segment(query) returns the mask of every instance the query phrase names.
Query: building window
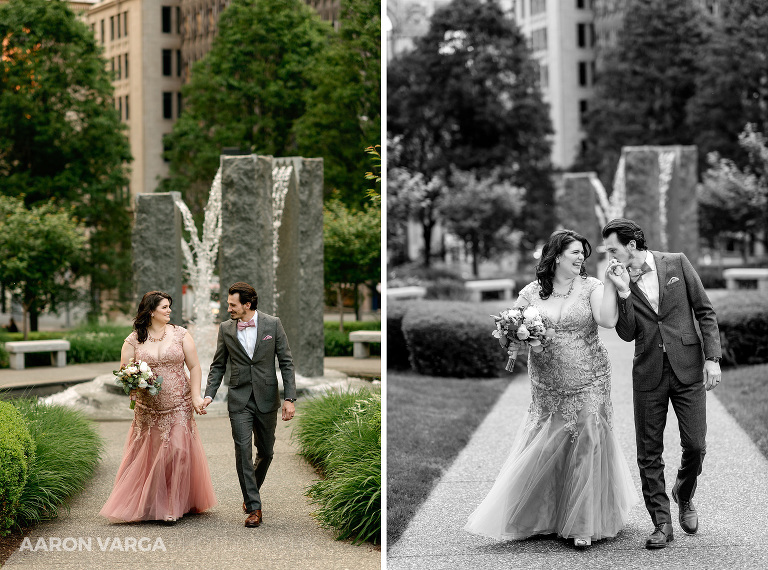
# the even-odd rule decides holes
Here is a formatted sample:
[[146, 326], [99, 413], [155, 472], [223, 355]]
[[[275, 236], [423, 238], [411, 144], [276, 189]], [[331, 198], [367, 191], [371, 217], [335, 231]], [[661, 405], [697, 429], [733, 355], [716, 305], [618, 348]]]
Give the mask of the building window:
[[168, 140], [168, 134], [163, 134], [162, 136], [163, 154], [163, 158], [164, 162], [170, 162], [168, 155], [171, 149], [171, 146]]
[[122, 120], [123, 116], [123, 112], [122, 97], [118, 97], [118, 107], [120, 119]]
[[177, 7], [176, 10], [176, 33], [180, 34], [181, 32], [181, 7]]
[[526, 0], [521, 0], [521, 19], [525, 19], [526, 17]]
[[112, 79], [114, 79], [115, 75], [116, 68], [115, 65], [115, 61], [114, 57], [112, 58], [111, 59], [111, 65]]
[[172, 119], [172, 92], [163, 92], [163, 119]]
[[182, 93], [178, 91], [177, 96], [177, 117], [180, 117], [183, 108], [182, 101]]
[[110, 39], [111, 41], [115, 39], [115, 27], [114, 16], [110, 16]]
[[587, 31], [587, 25], [584, 23], [577, 23], [577, 44], [579, 48], [585, 48], [587, 45], [587, 41], [586, 37]]
[[129, 121], [130, 116], [129, 97], [129, 95], [125, 95], [125, 119]]
[[533, 51], [542, 51], [547, 49], [547, 28], [540, 28], [531, 32], [531, 47]]
[[591, 79], [591, 81], [593, 85], [595, 84], [597, 79], [596, 68], [596, 60], [592, 60], [590, 63]]
[[117, 30], [117, 37], [119, 40], [122, 36], [121, 35], [121, 20], [119, 12], [116, 18]]
[[583, 126], [586, 124], [586, 115], [588, 111], [588, 101], [584, 99], [579, 100], [579, 115], [580, 125]]
[[123, 76], [127, 79], [129, 76], [129, 56], [127, 52], [124, 56], [124, 69], [125, 75]]
[[171, 7], [167, 6], [162, 6], [162, 33], [171, 33]]
[[128, 15], [127, 11], [123, 13], [123, 33], [126, 38], [128, 35]]
[[117, 56], [117, 79], [122, 79], [122, 58], [119, 56]]
[[163, 76], [172, 76], [172, 50], [166, 49], [162, 49], [162, 72]]
[[545, 89], [549, 87], [549, 82], [548, 65], [542, 63], [539, 68], [540, 70], [540, 83], [541, 87]]
[[103, 46], [105, 43], [105, 21], [103, 18], [101, 21], [101, 42]]
[[583, 61], [578, 62], [579, 70], [579, 85], [583, 87], [588, 86], [587, 63]]
[[182, 66], [181, 50], [176, 50], [176, 64], [177, 76], [181, 78]]
[[585, 7], [585, 0], [577, 0], [576, 5], [577, 3], [577, 9], [584, 9]]
[[546, 12], [546, 0], [531, 0], [531, 5], [530, 10], [531, 16], [541, 13]]

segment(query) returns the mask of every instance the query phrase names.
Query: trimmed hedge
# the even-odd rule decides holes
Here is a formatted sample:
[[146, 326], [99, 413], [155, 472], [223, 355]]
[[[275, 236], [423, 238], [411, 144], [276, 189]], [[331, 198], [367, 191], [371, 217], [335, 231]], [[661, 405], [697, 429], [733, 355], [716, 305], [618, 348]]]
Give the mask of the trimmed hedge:
[[416, 372], [427, 375], [459, 378], [470, 377], [480, 378], [499, 376], [506, 362], [506, 353], [492, 337], [493, 321], [482, 304], [436, 301], [423, 301], [411, 307], [402, 319], [402, 329], [410, 354], [411, 366]]
[[412, 303], [406, 302], [402, 302], [397, 304], [390, 303], [387, 308], [387, 368], [395, 370], [408, 370], [411, 366], [409, 356], [409, 350], [402, 328], [402, 320]]
[[33, 440], [22, 416], [16, 408], [9, 402], [0, 401], [0, 536], [7, 534], [16, 521], [16, 516], [35, 455]]
[[[353, 356], [353, 344], [349, 339], [349, 333], [358, 330], [381, 330], [381, 323], [378, 321], [349, 321], [344, 323], [344, 332], [338, 331], [338, 321], [326, 321], [324, 324], [324, 334], [325, 356]], [[381, 345], [373, 342], [370, 346], [372, 355], [381, 355]]]
[[768, 363], [768, 294], [764, 292], [739, 290], [715, 297], [712, 301], [717, 317], [723, 351], [723, 363], [727, 365], [755, 364]]

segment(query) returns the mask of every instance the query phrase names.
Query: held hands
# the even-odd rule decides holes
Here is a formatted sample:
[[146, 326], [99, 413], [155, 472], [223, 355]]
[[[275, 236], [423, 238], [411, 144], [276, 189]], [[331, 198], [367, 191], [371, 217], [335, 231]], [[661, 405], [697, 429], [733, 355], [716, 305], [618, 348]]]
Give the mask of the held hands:
[[212, 401], [212, 399], [208, 398], [202, 398], [202, 401], [200, 405], [200, 411], [197, 413], [204, 414], [208, 414], [205, 410], [207, 407]]
[[204, 409], [209, 401], [210, 400], [205, 400], [200, 396], [192, 396], [192, 404], [194, 409], [196, 413], [203, 415], [208, 413]]
[[719, 363], [708, 360], [706, 359], [704, 369], [704, 377], [705, 387], [707, 391], [711, 390], [717, 386], [721, 380], [721, 371]]
[[614, 285], [619, 292], [626, 292], [629, 288], [630, 276], [625, 266], [615, 258], [611, 258], [606, 269], [605, 278], [606, 282], [609, 281]]
[[284, 400], [282, 408], [282, 420], [287, 421], [291, 420], [295, 414], [295, 408], [294, 403]]

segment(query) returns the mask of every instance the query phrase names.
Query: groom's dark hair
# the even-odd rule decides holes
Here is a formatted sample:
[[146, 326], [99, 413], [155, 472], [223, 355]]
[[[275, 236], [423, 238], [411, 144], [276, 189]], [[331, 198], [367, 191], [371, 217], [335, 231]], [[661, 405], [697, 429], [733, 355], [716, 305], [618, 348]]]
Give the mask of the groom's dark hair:
[[236, 292], [239, 296], [239, 300], [241, 304], [250, 303], [250, 310], [256, 310], [258, 303], [258, 296], [256, 290], [248, 284], [244, 282], [237, 282], [228, 289], [228, 294], [233, 296]]
[[606, 224], [602, 231], [603, 240], [607, 238], [613, 233], [615, 233], [619, 242], [625, 247], [633, 239], [636, 243], [637, 250], [647, 250], [644, 233], [641, 227], [633, 221], [625, 218], [618, 218], [612, 220]]

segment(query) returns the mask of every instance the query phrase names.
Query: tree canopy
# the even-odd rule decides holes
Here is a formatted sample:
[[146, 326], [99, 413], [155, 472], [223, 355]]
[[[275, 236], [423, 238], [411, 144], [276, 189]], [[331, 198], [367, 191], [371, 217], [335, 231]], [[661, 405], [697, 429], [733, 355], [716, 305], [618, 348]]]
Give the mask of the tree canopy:
[[54, 201], [59, 204], [73, 207], [75, 214], [89, 227], [86, 272], [90, 277], [94, 312], [100, 311], [98, 290], [120, 286], [130, 266], [130, 218], [126, 208], [127, 164], [131, 159], [125, 128], [113, 106], [113, 91], [105, 61], [92, 33], [62, 1], [12, 0], [0, 6], [0, 34], [2, 57], [0, 64], [0, 195], [23, 197], [27, 206]]

